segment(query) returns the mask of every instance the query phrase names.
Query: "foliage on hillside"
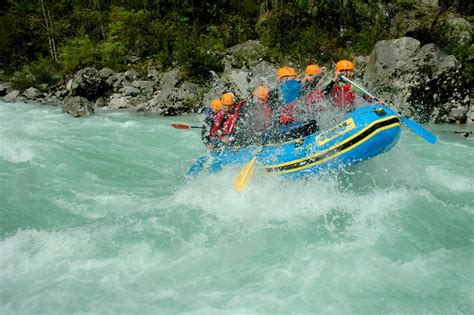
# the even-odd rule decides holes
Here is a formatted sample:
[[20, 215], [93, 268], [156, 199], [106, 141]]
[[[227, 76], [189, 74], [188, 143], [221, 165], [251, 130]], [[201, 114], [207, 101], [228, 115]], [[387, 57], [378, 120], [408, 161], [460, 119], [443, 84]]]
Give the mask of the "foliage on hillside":
[[218, 0], [214, 1], [172, 0], [8, 0], [0, 10], [0, 68], [11, 74], [15, 73], [14, 78], [18, 86], [54, 82], [58, 75], [70, 75], [84, 66], [109, 67], [117, 71], [132, 67], [142, 72], [151, 66], [163, 69], [173, 65], [180, 65], [187, 76], [200, 82], [208, 78], [211, 70], [218, 72], [223, 69], [220, 63], [222, 52], [227, 48], [250, 39], [259, 39], [268, 49], [266, 57], [282, 62], [289, 59], [298, 61], [301, 65], [311, 62], [328, 63], [341, 58], [368, 54], [378, 40], [411, 35], [424, 43], [433, 42], [450, 54], [455, 54], [466, 66], [466, 75], [473, 78], [472, 43], [461, 44], [451, 41], [442, 22], [451, 16], [472, 19], [473, 6], [464, 1], [456, 0], [439, 0], [439, 6], [424, 5], [430, 1], [412, 0], [339, 0], [335, 1], [315, 0]]

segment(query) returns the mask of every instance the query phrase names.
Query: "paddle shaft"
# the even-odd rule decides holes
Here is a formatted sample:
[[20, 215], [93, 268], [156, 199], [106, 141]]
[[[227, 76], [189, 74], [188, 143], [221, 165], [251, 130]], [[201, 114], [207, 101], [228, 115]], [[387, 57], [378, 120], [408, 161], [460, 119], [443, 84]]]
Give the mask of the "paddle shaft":
[[377, 101], [378, 101], [378, 98], [373, 95], [366, 90], [358, 84], [344, 76], [345, 75], [340, 74], [340, 77], [347, 82], [353, 85], [359, 89], [367, 95]]
[[[436, 144], [436, 136], [434, 135], [430, 132], [414, 121], [397, 113], [396, 114], [404, 124], [407, 127], [416, 134], [427, 141], [428, 142], [432, 144]], [[340, 77], [345, 81], [353, 85], [358, 88], [364, 93], [375, 100], [378, 101], [379, 99], [377, 98], [362, 87], [358, 84], [354, 82], [346, 77], [340, 73]]]
[[185, 124], [171, 124], [171, 126], [177, 129], [187, 129], [196, 128], [201, 129], [205, 127], [201, 126], [192, 126]]
[[237, 191], [242, 192], [246, 187], [249, 181], [251, 180], [257, 159], [257, 158], [260, 154], [265, 148], [265, 146], [269, 140], [268, 136], [267, 138], [264, 138], [264, 140], [261, 145], [253, 155], [252, 159], [248, 163], [244, 165], [241, 171], [238, 176], [234, 182], [234, 187]]

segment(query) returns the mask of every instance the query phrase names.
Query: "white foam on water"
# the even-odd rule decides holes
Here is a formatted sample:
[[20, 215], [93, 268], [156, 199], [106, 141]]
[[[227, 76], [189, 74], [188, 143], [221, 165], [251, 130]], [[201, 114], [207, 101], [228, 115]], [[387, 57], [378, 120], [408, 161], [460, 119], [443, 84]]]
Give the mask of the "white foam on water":
[[14, 163], [23, 163], [32, 161], [36, 157], [36, 153], [32, 144], [25, 142], [20, 141], [10, 142], [7, 143], [7, 139], [2, 139], [0, 147], [0, 156], [3, 160]]
[[42, 277], [41, 274], [46, 270], [51, 271], [55, 269], [57, 263], [67, 261], [67, 257], [74, 256], [79, 252], [83, 251], [87, 252], [89, 248], [90, 235], [83, 231], [77, 230], [64, 232], [50, 232], [34, 230], [19, 230], [13, 235], [8, 236], [0, 241], [0, 251], [2, 254], [0, 258], [0, 278], [12, 281], [13, 278], [26, 277]]
[[69, 213], [81, 216], [85, 218], [96, 219], [111, 216], [115, 216], [122, 217], [132, 213], [143, 212], [147, 212], [154, 208], [155, 208], [156, 199], [152, 198], [145, 198], [142, 196], [122, 193], [116, 194], [109, 192], [89, 192], [84, 191], [80, 192], [73, 192], [74, 197], [72, 198], [57, 197], [53, 199], [54, 204], [65, 211]]
[[278, 177], [259, 173], [254, 175], [244, 192], [238, 192], [234, 190], [233, 183], [240, 169], [236, 168], [229, 168], [216, 175], [206, 176], [200, 176], [179, 190], [174, 197], [176, 204], [185, 204], [192, 207], [198, 207], [212, 213], [224, 221], [242, 217], [243, 214], [253, 218], [257, 215], [271, 219], [290, 219], [296, 216], [304, 216], [311, 213], [318, 215], [324, 214], [329, 209], [337, 208], [344, 209], [350, 209], [366, 204], [366, 196], [356, 196], [352, 193], [341, 190], [336, 177], [331, 175], [325, 175], [306, 180], [284, 180]]
[[474, 178], [468, 174], [462, 175], [454, 172], [447, 169], [440, 168], [435, 166], [428, 166], [426, 169], [429, 176], [429, 181], [434, 184], [450, 191], [457, 192], [470, 192], [474, 193]]
[[88, 299], [91, 304], [97, 303], [97, 308], [91, 310], [102, 312], [107, 309], [101, 307], [99, 301], [107, 301], [108, 297], [118, 296], [126, 300], [129, 292], [124, 286], [134, 283], [134, 279], [157, 262], [156, 256], [146, 244], [119, 248], [118, 252], [114, 253], [113, 244], [106, 245], [107, 241], [111, 241], [117, 233], [117, 228], [110, 227], [95, 231], [93, 235], [84, 229], [70, 229], [54, 232], [31, 230], [21, 230], [7, 237], [0, 242], [0, 278], [2, 282], [1, 286], [11, 283], [15, 284], [15, 291], [9, 292], [9, 302], [14, 306], [2, 305], [8, 309], [14, 309], [16, 313], [35, 313], [46, 304], [56, 310], [62, 310], [67, 313], [71, 308], [77, 311], [91, 311], [90, 304], [84, 305], [81, 296], [93, 288], [101, 291], [105, 294]]
[[[474, 275], [468, 266], [472, 261], [472, 237], [465, 230], [473, 213], [472, 202], [459, 200], [456, 193], [473, 191], [468, 173], [449, 167], [454, 153], [443, 150], [447, 157], [436, 155], [437, 147], [428, 147], [418, 138], [404, 132], [399, 145], [388, 153], [357, 165], [302, 181], [286, 180], [256, 171], [244, 193], [235, 192], [232, 184], [242, 168], [230, 167], [215, 175], [201, 175], [189, 183], [184, 183], [184, 173], [202, 148], [198, 133], [172, 129], [165, 119], [149, 120], [138, 117], [136, 125], [121, 111], [78, 120], [55, 114], [61, 123], [49, 129], [31, 125], [28, 134], [36, 133], [38, 143], [33, 160], [39, 159], [49, 167], [60, 165], [52, 171], [39, 169], [37, 164], [15, 165], [26, 169], [24, 181], [29, 184], [36, 177], [38, 185], [26, 185], [18, 199], [30, 196], [14, 210], [14, 219], [5, 216], [12, 227], [22, 226], [0, 239], [0, 313], [140, 313], [181, 314], [326, 313], [467, 313], [473, 309], [471, 280]], [[449, 187], [452, 177], [460, 181], [460, 186]], [[39, 115], [34, 109], [27, 115]]]

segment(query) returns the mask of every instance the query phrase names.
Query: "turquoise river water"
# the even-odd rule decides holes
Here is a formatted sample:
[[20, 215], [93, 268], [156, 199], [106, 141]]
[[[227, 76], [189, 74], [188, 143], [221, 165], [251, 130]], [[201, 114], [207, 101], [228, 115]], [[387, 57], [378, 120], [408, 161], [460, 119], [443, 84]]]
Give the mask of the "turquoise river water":
[[169, 127], [172, 122], [197, 123], [201, 117], [193, 115], [172, 118], [133, 116], [124, 112], [102, 110], [91, 117], [76, 119], [61, 113], [60, 108], [34, 105], [0, 103], [0, 314], [367, 314], [398, 313], [473, 314], [474, 308], [474, 141], [453, 134], [454, 126], [427, 126], [439, 137], [437, 145], [431, 145], [405, 129], [396, 148], [387, 153], [334, 174], [328, 174], [302, 181], [286, 181], [256, 172], [246, 191], [239, 193], [233, 190], [233, 181], [241, 169], [229, 168], [216, 175], [201, 175], [189, 183], [184, 176], [189, 166], [204, 150], [198, 130], [179, 130]]

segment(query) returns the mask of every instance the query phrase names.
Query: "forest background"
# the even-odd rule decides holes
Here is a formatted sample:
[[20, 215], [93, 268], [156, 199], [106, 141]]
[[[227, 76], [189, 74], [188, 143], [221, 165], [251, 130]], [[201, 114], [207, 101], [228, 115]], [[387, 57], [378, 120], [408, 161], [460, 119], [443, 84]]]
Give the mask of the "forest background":
[[340, 59], [369, 54], [377, 41], [408, 36], [416, 38], [423, 44], [434, 43], [446, 53], [454, 55], [464, 65], [464, 74], [468, 80], [473, 95], [472, 83], [474, 78], [474, 47], [471, 41], [461, 42], [451, 33], [463, 31], [462, 27], [449, 21], [462, 18], [472, 26], [465, 30], [472, 36], [472, 27], [474, 7], [470, 1], [450, 0], [331, 0], [259, 0], [218, 0], [214, 1], [180, 0], [12, 0], [0, 2], [0, 81], [11, 81], [16, 88], [23, 89], [33, 86], [42, 89], [60, 82], [83, 67], [92, 66], [97, 68], [108, 67], [117, 72], [132, 68], [142, 73], [151, 68], [164, 70], [172, 66], [179, 66], [185, 77], [194, 82], [203, 83], [209, 79], [212, 71], [218, 73], [223, 70], [222, 55], [227, 48], [251, 39], [258, 39], [267, 49], [262, 57], [276, 63], [283, 64], [291, 61], [302, 67], [310, 63], [329, 64]]

